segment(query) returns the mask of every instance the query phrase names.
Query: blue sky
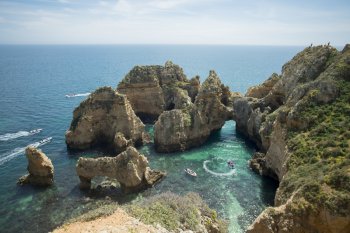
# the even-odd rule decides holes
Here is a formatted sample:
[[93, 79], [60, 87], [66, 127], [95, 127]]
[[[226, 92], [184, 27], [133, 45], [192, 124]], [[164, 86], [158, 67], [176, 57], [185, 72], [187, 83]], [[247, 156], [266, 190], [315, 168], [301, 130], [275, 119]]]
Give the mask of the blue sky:
[[0, 44], [7, 44], [216, 44], [261, 45], [296, 45], [323, 44], [329, 42], [334, 45], [340, 46], [350, 42], [350, 1], [298, 0], [293, 1], [287, 0], [247, 0], [243, 1], [231, 0], [119, 0], [115, 1], [65, 0], [0, 0]]

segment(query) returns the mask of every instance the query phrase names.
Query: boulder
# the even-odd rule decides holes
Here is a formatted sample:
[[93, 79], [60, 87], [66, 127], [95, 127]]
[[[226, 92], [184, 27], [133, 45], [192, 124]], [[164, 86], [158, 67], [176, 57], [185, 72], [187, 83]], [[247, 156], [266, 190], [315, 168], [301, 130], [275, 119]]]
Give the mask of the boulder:
[[135, 66], [118, 85], [117, 90], [121, 93], [126, 95], [132, 106], [136, 114], [145, 122], [154, 122], [163, 111], [167, 110], [185, 108], [190, 102], [194, 100], [198, 92], [200, 84], [198, 76], [190, 80], [188, 80], [181, 67], [172, 63], [171, 61], [167, 61], [164, 66], [157, 65], [145, 66]]
[[83, 188], [90, 188], [92, 178], [99, 176], [105, 176], [117, 180], [120, 184], [122, 189], [126, 192], [131, 192], [140, 190], [147, 187], [150, 187], [166, 175], [165, 173], [158, 171], [154, 171], [150, 169], [147, 158], [138, 152], [135, 148], [130, 146], [126, 150], [115, 157], [86, 158], [80, 157], [77, 164], [76, 169], [81, 182], [80, 187]]
[[133, 145], [137, 146], [143, 144], [144, 138], [146, 134], [144, 130], [145, 127], [141, 120], [136, 116], [126, 96], [115, 91], [110, 87], [103, 87], [98, 89], [94, 92], [75, 109], [73, 115], [73, 119], [69, 129], [66, 133], [66, 142], [69, 149], [76, 149], [80, 150], [87, 149], [97, 146], [103, 146], [111, 150], [116, 153], [118, 153], [126, 149], [127, 146]]
[[51, 161], [43, 152], [38, 149], [34, 147], [27, 147], [25, 153], [28, 160], [28, 167], [27, 167], [29, 174], [25, 175], [20, 178], [19, 178], [18, 182], [20, 185], [29, 184], [40, 186], [48, 186], [53, 184], [54, 170], [54, 168]]
[[170, 111], [166, 111], [161, 114], [154, 127], [154, 139], [156, 150], [159, 152], [167, 152], [182, 151], [203, 144], [212, 132], [221, 128], [224, 124], [226, 120], [232, 119], [233, 115], [232, 108], [228, 107], [232, 104], [231, 92], [221, 83], [220, 79], [214, 71], [210, 71], [209, 77], [205, 81], [201, 87], [194, 103], [188, 103], [186, 107], [181, 109], [175, 109]]

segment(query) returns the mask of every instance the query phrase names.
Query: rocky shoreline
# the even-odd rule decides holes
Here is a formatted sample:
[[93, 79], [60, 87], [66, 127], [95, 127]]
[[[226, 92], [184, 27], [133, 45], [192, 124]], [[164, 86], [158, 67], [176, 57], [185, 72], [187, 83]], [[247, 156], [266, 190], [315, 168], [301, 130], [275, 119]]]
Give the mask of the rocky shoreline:
[[260, 148], [260, 152], [255, 154], [250, 162], [252, 169], [263, 175], [271, 177], [278, 180], [280, 184], [275, 197], [275, 206], [265, 210], [248, 229], [248, 233], [313, 232], [325, 233], [347, 232], [350, 227], [350, 191], [349, 156], [350, 152], [349, 137], [350, 123], [349, 114], [350, 106], [349, 102], [350, 60], [350, 46], [346, 45], [341, 52], [330, 46], [319, 46], [306, 48], [283, 66], [281, 75], [273, 75], [261, 85], [249, 89], [245, 97], [238, 99], [234, 104], [235, 118], [237, 125], [237, 129], [254, 142]]
[[[274, 74], [260, 85], [249, 88], [245, 96], [232, 92], [222, 83], [215, 71], [210, 71], [207, 79], [201, 85], [198, 76], [188, 80], [181, 67], [168, 61], [164, 66], [135, 66], [119, 84], [116, 90], [106, 87], [98, 89], [74, 111], [72, 123], [66, 134], [66, 141], [68, 148], [82, 150], [102, 145], [120, 155], [113, 157], [108, 157], [93, 159], [80, 158], [77, 165], [77, 171], [83, 189], [90, 186], [90, 180], [95, 176], [108, 176], [117, 179], [125, 191], [137, 191], [145, 187], [150, 187], [165, 174], [158, 172], [154, 172], [148, 166], [147, 158], [137, 152], [136, 147], [147, 142], [148, 137], [144, 130], [144, 122], [154, 122], [154, 147], [159, 152], [168, 152], [183, 151], [203, 144], [214, 131], [221, 129], [226, 121], [232, 119], [236, 121], [236, 129], [256, 144], [259, 150], [249, 162], [252, 169], [262, 175], [276, 179], [280, 184], [275, 197], [275, 207], [267, 208], [252, 224], [246, 232], [253, 233], [311, 232], [326, 233], [346, 232], [350, 227], [350, 175], [349, 171], [350, 133], [350, 45], [346, 45], [341, 52], [330, 46], [307, 47], [283, 66], [281, 75]], [[210, 232], [226, 232], [222, 229], [205, 228]]]

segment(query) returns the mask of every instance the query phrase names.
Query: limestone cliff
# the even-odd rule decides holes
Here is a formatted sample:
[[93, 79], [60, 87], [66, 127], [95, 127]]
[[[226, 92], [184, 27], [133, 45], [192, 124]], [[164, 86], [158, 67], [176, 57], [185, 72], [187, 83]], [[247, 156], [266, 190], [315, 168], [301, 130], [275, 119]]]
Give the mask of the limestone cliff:
[[144, 66], [135, 66], [125, 77], [119, 84], [117, 88], [118, 92], [126, 95], [132, 106], [136, 114], [142, 119], [147, 122], [154, 122], [162, 112], [166, 110], [186, 108], [194, 99], [198, 92], [200, 84], [199, 81], [199, 77], [188, 80], [181, 67], [169, 61], [163, 66], [158, 65]]
[[103, 87], [98, 89], [94, 92], [75, 109], [73, 114], [73, 118], [69, 130], [65, 133], [67, 146], [71, 149], [87, 149], [96, 146], [104, 146], [116, 152], [120, 152], [126, 149], [127, 146], [142, 144], [145, 136], [144, 125], [141, 121], [135, 114], [130, 104], [125, 95], [120, 94], [109, 87]]
[[248, 229], [249, 233], [315, 232], [324, 233], [347, 232], [350, 227], [350, 157], [350, 117], [350, 46], [346, 45], [341, 53], [331, 46], [320, 46], [306, 48], [283, 66], [281, 76], [274, 75], [262, 85], [249, 89], [245, 97], [237, 98], [234, 102], [234, 118], [236, 119], [237, 129], [256, 143], [262, 153], [257, 154], [249, 164], [261, 174], [271, 176], [279, 180], [280, 184], [276, 194], [275, 201], [276, 207], [265, 210]]
[[125, 151], [114, 157], [86, 158], [80, 157], [78, 161], [76, 169], [81, 182], [80, 187], [83, 188], [90, 188], [91, 179], [96, 176], [105, 176], [116, 179], [121, 184], [121, 188], [126, 192], [138, 191], [139, 190], [151, 186], [162, 178], [166, 173], [151, 170], [146, 157], [138, 152], [134, 147], [128, 147]]
[[219, 129], [224, 125], [225, 121], [232, 118], [232, 108], [228, 107], [232, 104], [231, 92], [221, 83], [220, 79], [214, 71], [210, 71], [209, 77], [205, 81], [201, 87], [194, 103], [190, 103], [186, 108], [167, 111], [161, 114], [154, 127], [154, 139], [156, 150], [160, 152], [165, 152], [182, 151], [192, 147], [198, 146], [204, 143], [212, 132]]
[[28, 167], [27, 167], [29, 174], [22, 176], [18, 181], [18, 183], [22, 185], [27, 184], [31, 184], [41, 186], [48, 186], [53, 184], [54, 170], [54, 168], [51, 161], [43, 152], [38, 149], [34, 147], [27, 147], [25, 152], [28, 160]]

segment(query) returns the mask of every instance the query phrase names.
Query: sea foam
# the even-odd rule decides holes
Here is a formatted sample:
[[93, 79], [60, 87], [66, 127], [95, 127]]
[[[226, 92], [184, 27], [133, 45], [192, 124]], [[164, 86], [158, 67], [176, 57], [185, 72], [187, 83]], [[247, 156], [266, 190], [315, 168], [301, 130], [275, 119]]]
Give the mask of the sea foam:
[[35, 130], [27, 131], [19, 131], [15, 133], [7, 133], [3, 135], [0, 135], [0, 141], [6, 141], [15, 139], [21, 137], [31, 136], [35, 134], [39, 133], [43, 130], [41, 129], [33, 129]]
[[50, 137], [45, 139], [44, 139], [40, 141], [30, 144], [25, 147], [20, 147], [16, 148], [9, 152], [5, 153], [1, 155], [0, 156], [0, 166], [16, 157], [21, 154], [24, 154], [25, 150], [28, 146], [31, 146], [37, 148], [46, 144], [50, 142], [51, 142], [52, 138]]

